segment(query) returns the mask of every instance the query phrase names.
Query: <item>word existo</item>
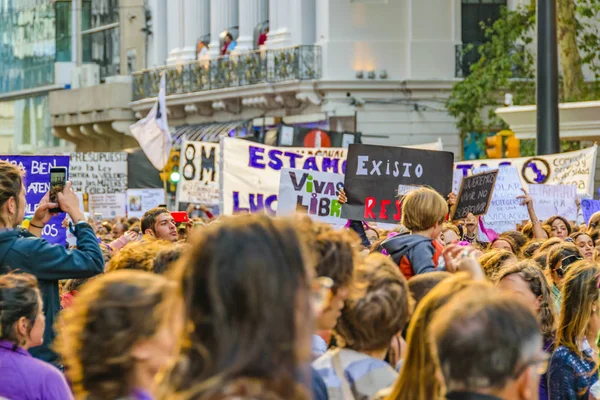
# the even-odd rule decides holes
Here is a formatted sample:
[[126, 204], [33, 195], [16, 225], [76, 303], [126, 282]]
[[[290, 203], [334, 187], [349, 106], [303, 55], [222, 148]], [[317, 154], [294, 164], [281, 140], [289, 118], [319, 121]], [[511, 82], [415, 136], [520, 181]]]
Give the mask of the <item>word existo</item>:
[[[400, 176], [401, 169], [405, 170], [402, 174], [403, 177], [412, 177], [411, 172], [417, 177], [421, 177], [423, 173], [423, 168], [420, 163], [413, 167], [413, 163], [402, 163], [395, 161], [391, 164], [390, 160], [387, 160], [385, 165], [384, 174], [387, 175], [392, 175], [396, 177]], [[375, 175], [382, 176], [382, 169], [383, 160], [371, 160], [369, 164], [369, 156], [361, 156], [357, 156], [358, 162], [356, 175]], [[394, 169], [390, 172], [390, 164]]]

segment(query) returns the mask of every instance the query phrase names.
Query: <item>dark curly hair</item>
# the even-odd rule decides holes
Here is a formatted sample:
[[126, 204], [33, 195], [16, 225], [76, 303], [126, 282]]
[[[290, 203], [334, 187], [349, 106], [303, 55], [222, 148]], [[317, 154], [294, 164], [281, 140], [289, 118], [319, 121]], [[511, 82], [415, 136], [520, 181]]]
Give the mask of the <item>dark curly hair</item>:
[[25, 317], [29, 323], [28, 332], [32, 329], [40, 312], [41, 305], [37, 279], [33, 275], [27, 274], [22, 274], [11, 273], [0, 276], [0, 339], [9, 341], [16, 346], [23, 345], [22, 341], [18, 336], [15, 325], [21, 317]]
[[167, 304], [166, 299], [173, 286], [168, 279], [160, 275], [134, 270], [122, 270], [103, 275], [90, 280], [75, 299], [71, 308], [64, 310], [60, 320], [61, 328], [55, 344], [56, 349], [64, 361], [68, 378], [72, 385], [75, 397], [79, 399], [114, 399], [129, 396], [132, 389], [130, 385], [135, 361], [131, 352], [136, 344], [155, 335], [164, 322], [163, 317]]

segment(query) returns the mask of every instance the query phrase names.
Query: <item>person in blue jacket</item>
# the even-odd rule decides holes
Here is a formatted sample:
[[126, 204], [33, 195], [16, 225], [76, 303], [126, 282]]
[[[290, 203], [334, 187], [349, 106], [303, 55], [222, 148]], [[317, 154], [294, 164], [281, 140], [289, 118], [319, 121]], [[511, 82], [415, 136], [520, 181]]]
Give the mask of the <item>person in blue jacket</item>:
[[[60, 310], [59, 287], [59, 280], [91, 277], [103, 272], [104, 260], [92, 227], [87, 223], [84, 215], [79, 206], [79, 200], [68, 181], [62, 193], [58, 194], [58, 204], [50, 203], [48, 193], [42, 200], [36, 210], [28, 231], [20, 228], [27, 207], [25, 195], [26, 191], [23, 173], [19, 167], [5, 161], [0, 161], [0, 274], [16, 271], [34, 275], [38, 280], [43, 302], [43, 312], [46, 318], [46, 324], [43, 337], [43, 344], [29, 350], [34, 357], [57, 365], [57, 354], [50, 349], [55, 336], [54, 327], [56, 316]], [[50, 210], [58, 206], [71, 217], [75, 225], [75, 233], [77, 240], [77, 250], [69, 250], [58, 244], [53, 245], [40, 237], [45, 224], [49, 222], [53, 215]]]

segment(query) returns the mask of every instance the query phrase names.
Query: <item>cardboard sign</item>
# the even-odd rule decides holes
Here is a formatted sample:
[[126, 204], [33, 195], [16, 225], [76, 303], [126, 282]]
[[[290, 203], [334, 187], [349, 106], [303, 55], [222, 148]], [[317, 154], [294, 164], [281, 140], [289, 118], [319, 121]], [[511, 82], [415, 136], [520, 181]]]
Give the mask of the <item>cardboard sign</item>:
[[72, 153], [70, 162], [69, 177], [75, 191], [90, 194], [99, 194], [126, 193], [128, 182], [127, 157], [127, 153], [123, 152], [89, 152], [87, 153]]
[[277, 216], [288, 216], [298, 212], [308, 214], [312, 219], [336, 225], [342, 224], [341, 213], [341, 205], [337, 199], [339, 192], [343, 187], [344, 176], [339, 174], [293, 169], [281, 169], [281, 172], [278, 199]]
[[[494, 190], [489, 207], [484, 217], [486, 227], [492, 229], [498, 233], [516, 229], [518, 223], [529, 220], [529, 215], [526, 206], [521, 206], [521, 200], [516, 197], [523, 195], [521, 181], [518, 172], [515, 167], [509, 166], [499, 167]], [[474, 171], [482, 172], [488, 169], [480, 168]]]
[[577, 189], [575, 185], [550, 185], [537, 184], [529, 186], [529, 193], [532, 198], [536, 214], [542, 221], [555, 215], [559, 215], [571, 221], [576, 220], [578, 212], [576, 203], [577, 193]]
[[459, 220], [466, 218], [470, 214], [477, 216], [484, 215], [488, 210], [494, 189], [498, 172], [498, 170], [493, 170], [470, 176], [463, 179], [456, 204], [453, 208], [452, 215], [452, 219]]
[[215, 143], [197, 142], [190, 142], [184, 141], [181, 148], [180, 164], [179, 169], [181, 176], [177, 189], [177, 202], [192, 203], [209, 206], [219, 205], [219, 175], [218, 171], [219, 161], [219, 144]]
[[581, 200], [581, 206], [585, 223], [588, 224], [590, 219], [594, 213], [600, 211], [600, 201], [598, 200], [585, 199]]
[[431, 186], [445, 197], [452, 191], [452, 173], [453, 153], [447, 152], [420, 150], [399, 147], [364, 145], [351, 144], [349, 148], [344, 186], [348, 199], [348, 203], [342, 206], [342, 217], [347, 219], [386, 222], [390, 223], [397, 222], [401, 219], [401, 201], [398, 197], [399, 185]]
[[129, 189], [127, 192], [127, 211], [128, 217], [134, 217], [141, 218], [145, 212], [160, 205], [165, 203], [165, 194], [163, 189]]
[[470, 175], [472, 170], [482, 166], [495, 169], [505, 166], [512, 166], [516, 168], [526, 190], [532, 184], [546, 184], [555, 185], [560, 184], [575, 185], [579, 194], [591, 198], [594, 194], [594, 180], [596, 165], [597, 145], [581, 150], [557, 154], [532, 157], [527, 157], [508, 159], [495, 159], [464, 161], [455, 163], [455, 169], [461, 170], [464, 176]]
[[[69, 171], [69, 156], [37, 155], [26, 156], [16, 155], [2, 155], [0, 159], [10, 162], [18, 166], [25, 171], [24, 183], [25, 185], [27, 206], [25, 210], [25, 217], [28, 218], [33, 216], [41, 200], [50, 189], [50, 169], [54, 167], [64, 167]], [[60, 213], [59, 215], [52, 218], [42, 231], [42, 238], [46, 239], [49, 243], [56, 244], [66, 245], [66, 229], [62, 227], [62, 222], [65, 217], [65, 213]]]

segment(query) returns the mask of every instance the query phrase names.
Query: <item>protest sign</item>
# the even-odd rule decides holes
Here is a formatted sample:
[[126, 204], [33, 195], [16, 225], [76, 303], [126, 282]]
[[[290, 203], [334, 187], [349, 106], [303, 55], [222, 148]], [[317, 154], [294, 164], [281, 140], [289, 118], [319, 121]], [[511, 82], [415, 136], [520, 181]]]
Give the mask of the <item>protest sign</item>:
[[160, 205], [165, 203], [165, 194], [164, 189], [127, 189], [127, 213], [128, 217], [134, 217], [141, 218], [145, 212]]
[[115, 217], [126, 215], [126, 193], [113, 193], [109, 194], [89, 194], [89, 209], [92, 214], [100, 214], [103, 219], [111, 219]]
[[493, 170], [463, 178], [456, 205], [453, 208], [452, 215], [452, 219], [458, 220], [466, 218], [470, 214], [477, 216], [485, 214], [489, 207], [494, 190], [496, 179], [498, 174], [498, 170]]
[[495, 169], [504, 166], [512, 166], [517, 168], [523, 184], [526, 190], [532, 184], [558, 184], [575, 185], [578, 194], [593, 197], [596, 162], [597, 145], [582, 150], [557, 154], [532, 157], [527, 157], [508, 159], [491, 159], [456, 162], [454, 168], [463, 171], [463, 176], [468, 176], [474, 168], [485, 166]]
[[292, 215], [297, 212], [307, 214], [313, 219], [319, 221], [334, 224], [341, 224], [341, 204], [336, 200], [340, 190], [343, 186], [344, 175], [339, 174], [283, 168], [281, 172], [278, 196], [277, 216], [285, 216]]
[[[302, 169], [311, 171], [343, 174], [345, 170], [347, 150], [342, 148], [309, 148], [275, 147], [239, 139], [224, 137], [221, 140], [221, 150], [219, 158], [220, 200], [220, 208], [223, 215], [227, 215], [243, 212], [266, 212], [271, 215], [275, 215], [277, 207], [277, 197], [279, 190], [280, 172], [282, 168]], [[418, 146], [433, 149], [438, 149], [442, 143], [437, 142]]]
[[585, 199], [581, 200], [581, 206], [585, 223], [588, 224], [591, 217], [594, 213], [600, 211], [600, 201], [598, 200]]
[[342, 217], [347, 219], [386, 222], [398, 222], [401, 218], [401, 201], [398, 197], [398, 191], [399, 185], [406, 185], [429, 186], [441, 193], [444, 197], [452, 191], [452, 170], [453, 154], [449, 152], [419, 150], [400, 147], [351, 144], [349, 148], [344, 187], [349, 201], [342, 206]]
[[[50, 189], [50, 169], [56, 167], [65, 167], [68, 171], [69, 167], [69, 156], [37, 155], [33, 156], [9, 155], [2, 155], [0, 159], [10, 162], [18, 166], [25, 171], [24, 184], [25, 184], [27, 205], [25, 211], [25, 217], [29, 218], [33, 216], [38, 205], [43, 197]], [[54, 217], [47, 223], [42, 231], [42, 237], [51, 243], [65, 245], [66, 243], [66, 229], [62, 227], [62, 222], [66, 216], [63, 212]]]
[[577, 189], [575, 185], [559, 185], [531, 184], [529, 187], [529, 193], [532, 198], [537, 217], [542, 220], [547, 219], [555, 215], [559, 215], [569, 220], [576, 221], [578, 212], [576, 203], [577, 193]]
[[194, 203], [209, 206], [217, 205], [219, 201], [219, 177], [218, 173], [219, 157], [219, 145], [215, 143], [199, 142], [190, 142], [184, 141], [181, 148], [180, 164], [179, 169], [181, 176], [177, 190], [177, 202]]
[[69, 178], [75, 191], [90, 194], [126, 193], [128, 176], [127, 171], [127, 153], [123, 152], [89, 152], [87, 153], [72, 153], [70, 163]]
[[[521, 181], [519, 173], [515, 167], [509, 166], [503, 166], [498, 169], [498, 173], [492, 198], [488, 210], [484, 217], [486, 227], [492, 229], [498, 233], [516, 229], [518, 223], [529, 219], [529, 215], [526, 206], [521, 206], [521, 200], [516, 197], [523, 195]], [[475, 173], [479, 173], [490, 170], [488, 167], [480, 167], [472, 171]]]

